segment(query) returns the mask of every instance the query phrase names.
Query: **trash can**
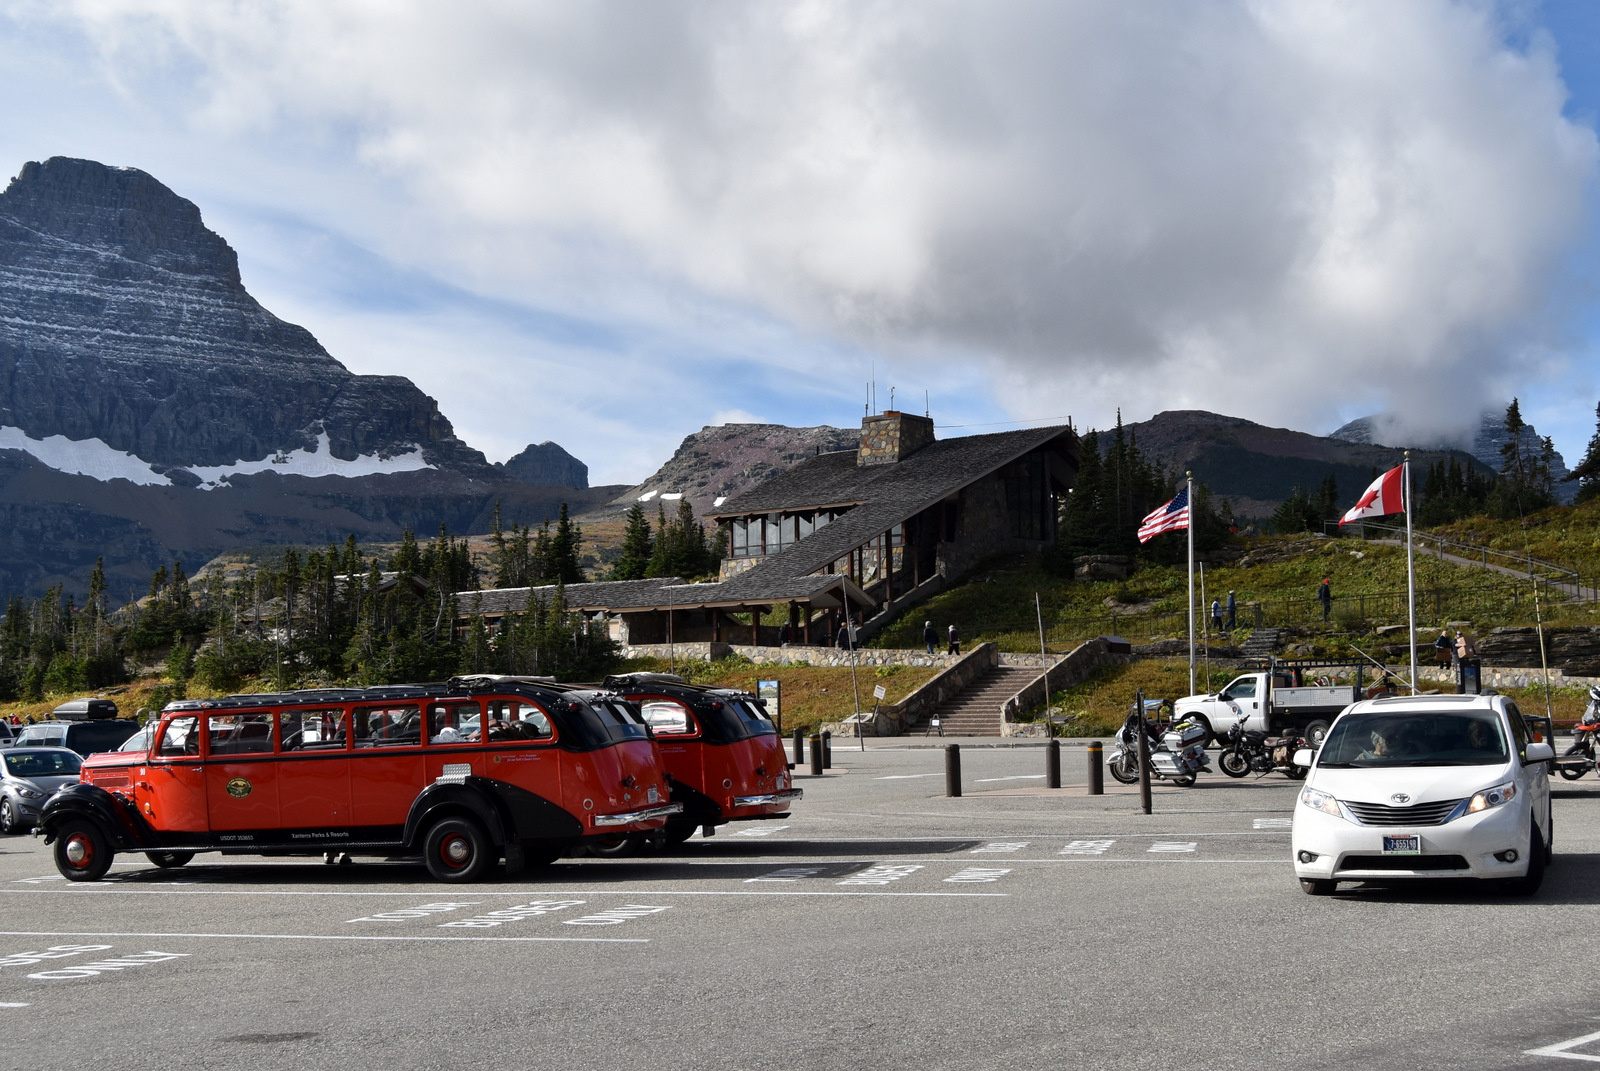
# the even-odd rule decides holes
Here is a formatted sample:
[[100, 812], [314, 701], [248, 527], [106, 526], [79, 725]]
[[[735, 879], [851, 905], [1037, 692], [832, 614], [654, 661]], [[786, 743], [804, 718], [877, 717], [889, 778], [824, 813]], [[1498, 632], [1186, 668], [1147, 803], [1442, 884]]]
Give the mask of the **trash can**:
[[1481, 690], [1481, 668], [1478, 659], [1463, 659], [1459, 661], [1458, 676], [1458, 689], [1461, 694], [1479, 694]]

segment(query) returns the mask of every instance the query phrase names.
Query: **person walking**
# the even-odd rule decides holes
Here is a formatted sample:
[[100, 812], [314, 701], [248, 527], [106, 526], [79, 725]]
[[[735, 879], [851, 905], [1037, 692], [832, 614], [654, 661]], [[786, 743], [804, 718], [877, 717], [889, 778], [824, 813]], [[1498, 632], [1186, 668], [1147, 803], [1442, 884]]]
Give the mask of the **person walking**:
[[1223, 629], [1223, 609], [1220, 600], [1213, 599], [1211, 606], [1211, 612], [1213, 628], [1216, 632], [1221, 633]]
[[958, 628], [953, 622], [948, 628], [948, 654], [960, 656], [960, 641]]
[[840, 625], [836, 637], [836, 647], [841, 650], [846, 650], [850, 649], [850, 631], [848, 617]]
[[935, 653], [935, 648], [937, 641], [937, 632], [932, 624], [931, 620], [925, 621], [924, 636], [927, 653], [931, 655]]
[[1324, 576], [1317, 590], [1316, 597], [1322, 606], [1322, 619], [1324, 623], [1329, 621], [1333, 596], [1331, 590], [1331, 579]]
[[1443, 670], [1448, 670], [1452, 660], [1453, 645], [1448, 630], [1442, 630], [1434, 644], [1437, 666]]
[[780, 647], [790, 645], [792, 637], [792, 629], [790, 623], [786, 622], [780, 628], [778, 637]]
[[1226, 604], [1226, 631], [1231, 633], [1236, 627], [1236, 620], [1237, 604], [1234, 590], [1230, 589], [1228, 593]]

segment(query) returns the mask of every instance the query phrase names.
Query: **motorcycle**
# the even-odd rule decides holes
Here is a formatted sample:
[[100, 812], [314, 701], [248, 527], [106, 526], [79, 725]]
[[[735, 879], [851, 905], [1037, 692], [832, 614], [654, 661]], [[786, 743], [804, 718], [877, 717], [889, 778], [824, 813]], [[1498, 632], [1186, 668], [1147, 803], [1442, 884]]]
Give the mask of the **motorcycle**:
[[[1170, 723], [1144, 719], [1147, 741], [1150, 773], [1153, 779], [1166, 780], [1183, 787], [1193, 786], [1198, 774], [1209, 770], [1209, 758], [1204, 749], [1207, 732], [1204, 726], [1195, 721], [1185, 720]], [[1113, 778], [1122, 784], [1133, 784], [1139, 781], [1138, 736], [1141, 718], [1137, 712], [1130, 715], [1114, 737], [1114, 746], [1107, 760], [1107, 767]]]
[[1303, 780], [1309, 772], [1309, 767], [1295, 764], [1293, 758], [1297, 750], [1311, 746], [1295, 733], [1286, 733], [1277, 737], [1270, 737], [1264, 732], [1244, 729], [1242, 723], [1235, 723], [1220, 739], [1224, 747], [1218, 758], [1218, 768], [1229, 777], [1242, 778], [1253, 772], [1263, 775], [1277, 770], [1292, 780]]
[[1556, 762], [1556, 770], [1565, 780], [1578, 780], [1587, 770], [1596, 768], [1597, 748], [1596, 737], [1600, 732], [1600, 686], [1592, 686], [1589, 692], [1589, 699], [1581, 720], [1573, 729], [1575, 741]]

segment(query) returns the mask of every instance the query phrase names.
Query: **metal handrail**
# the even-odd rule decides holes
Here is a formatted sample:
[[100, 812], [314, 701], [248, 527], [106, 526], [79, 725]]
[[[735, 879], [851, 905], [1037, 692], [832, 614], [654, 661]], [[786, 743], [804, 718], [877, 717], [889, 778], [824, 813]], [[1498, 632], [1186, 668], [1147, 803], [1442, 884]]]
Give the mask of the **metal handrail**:
[[[1527, 554], [1519, 554], [1483, 545], [1467, 543], [1432, 533], [1413, 531], [1412, 537], [1415, 544], [1428, 543], [1471, 551], [1486, 565], [1490, 554], [1525, 568], [1531, 576], [1535, 567], [1553, 572], [1561, 576], [1570, 577], [1575, 584], [1581, 576], [1577, 570], [1555, 563], [1535, 558]], [[1369, 522], [1362, 522], [1364, 530], [1369, 528], [1401, 535], [1406, 530], [1400, 526]]]

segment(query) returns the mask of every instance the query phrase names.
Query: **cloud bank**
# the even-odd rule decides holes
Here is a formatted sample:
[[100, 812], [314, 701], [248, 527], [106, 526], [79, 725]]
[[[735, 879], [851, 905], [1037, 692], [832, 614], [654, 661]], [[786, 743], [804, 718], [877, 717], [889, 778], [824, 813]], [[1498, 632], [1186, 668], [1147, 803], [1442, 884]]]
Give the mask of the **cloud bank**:
[[[396, 194], [351, 227], [396, 260], [438, 266], [465, 287], [500, 300], [529, 298], [576, 315], [682, 325], [696, 301], [872, 351], [933, 381], [986, 368], [1000, 404], [1019, 418], [1075, 414], [1081, 424], [1192, 406], [1321, 431], [1358, 412], [1394, 407], [1423, 432], [1448, 432], [1507, 395], [1565, 344], [1564, 274], [1574, 241], [1586, 236], [1597, 154], [1595, 133], [1562, 117], [1565, 92], [1551, 47], [1492, 5], [1439, 0], [991, 3], [898, 0], [745, 4], [305, 2], [192, 4], [181, 0], [61, 0], [10, 6], [13, 18], [65, 25], [91, 43], [104, 76], [130, 98], [177, 111], [194, 130], [223, 144], [286, 138], [335, 146]], [[832, 357], [804, 364], [818, 378], [842, 374]], [[794, 364], [780, 346], [750, 359]]]

